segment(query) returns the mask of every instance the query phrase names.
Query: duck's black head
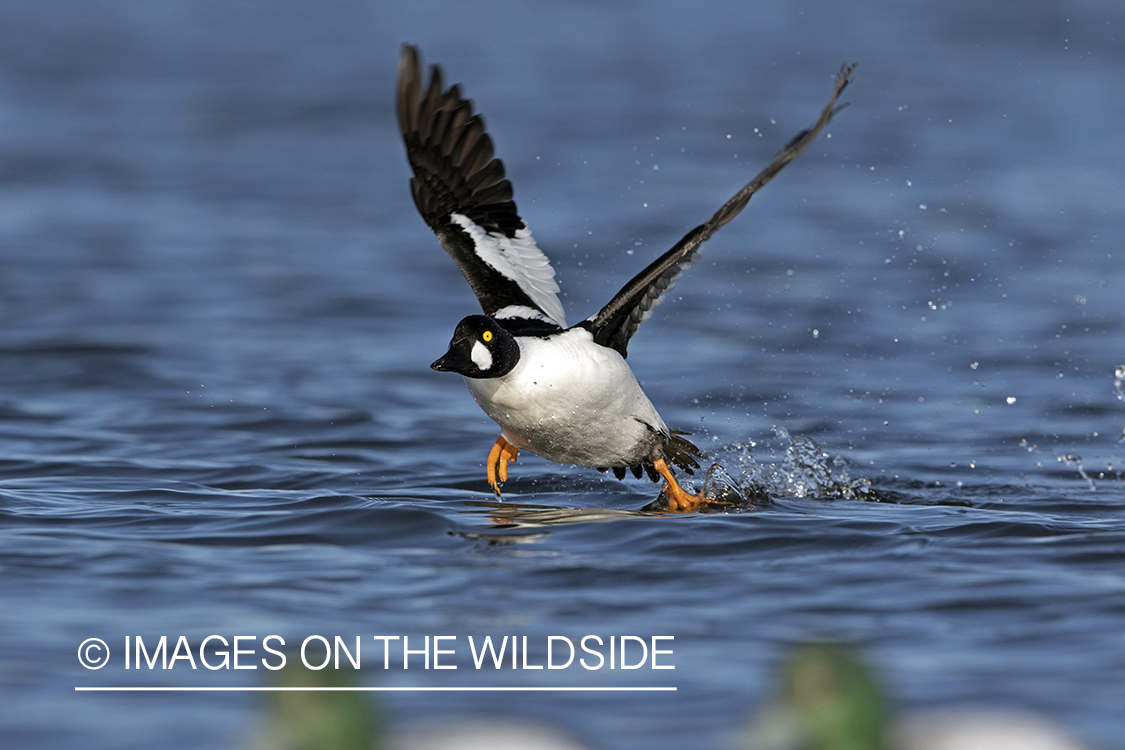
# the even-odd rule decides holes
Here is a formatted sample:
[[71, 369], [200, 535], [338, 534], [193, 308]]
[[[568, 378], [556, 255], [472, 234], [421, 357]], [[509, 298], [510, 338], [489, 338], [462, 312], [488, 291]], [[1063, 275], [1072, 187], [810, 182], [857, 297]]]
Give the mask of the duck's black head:
[[454, 372], [473, 378], [494, 378], [508, 374], [518, 363], [520, 355], [519, 347], [514, 337], [493, 319], [484, 315], [473, 315], [463, 319], [456, 328], [448, 351], [430, 366], [433, 370]]

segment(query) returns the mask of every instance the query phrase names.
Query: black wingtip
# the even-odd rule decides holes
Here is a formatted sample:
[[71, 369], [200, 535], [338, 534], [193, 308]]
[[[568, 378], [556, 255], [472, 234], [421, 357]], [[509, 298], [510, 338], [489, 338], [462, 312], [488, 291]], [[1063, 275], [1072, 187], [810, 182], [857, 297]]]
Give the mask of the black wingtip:
[[408, 43], [403, 45], [400, 54], [396, 86], [396, 108], [401, 132], [408, 132], [416, 129], [416, 123], [411, 122], [416, 110], [421, 88], [420, 58], [417, 47]]
[[[859, 63], [843, 63], [836, 77], [836, 83], [834, 97], [838, 97], [849, 86], [853, 79], [853, 74]], [[828, 122], [839, 113], [850, 105], [850, 102], [844, 102], [835, 107], [828, 116]]]
[[396, 86], [396, 106], [401, 133], [415, 132], [428, 124], [419, 121], [419, 103], [426, 95], [433, 100], [442, 96], [444, 75], [441, 66], [436, 64], [430, 66], [430, 84], [425, 85], [421, 54], [418, 46], [405, 42], [401, 47]]
[[417, 46], [409, 43], [404, 43], [401, 48], [399, 63], [399, 71], [401, 77], [403, 70], [411, 68], [416, 70], [419, 66], [419, 52]]

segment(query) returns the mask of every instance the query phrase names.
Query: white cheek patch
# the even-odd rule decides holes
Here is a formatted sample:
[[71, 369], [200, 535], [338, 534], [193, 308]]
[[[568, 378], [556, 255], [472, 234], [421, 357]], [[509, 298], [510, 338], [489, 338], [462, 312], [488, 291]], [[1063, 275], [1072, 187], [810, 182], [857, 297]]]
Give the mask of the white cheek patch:
[[493, 361], [491, 353], [481, 342], [477, 341], [473, 345], [470, 356], [474, 364], [482, 371], [487, 371], [492, 367]]

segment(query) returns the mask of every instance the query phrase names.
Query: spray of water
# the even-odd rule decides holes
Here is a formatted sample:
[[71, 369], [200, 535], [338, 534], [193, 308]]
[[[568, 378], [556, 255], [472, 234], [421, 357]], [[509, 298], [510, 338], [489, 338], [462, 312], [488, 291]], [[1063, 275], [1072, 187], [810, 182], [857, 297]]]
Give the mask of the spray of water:
[[728, 502], [740, 506], [752, 505], [772, 497], [812, 497], [830, 499], [878, 499], [867, 478], [850, 478], [845, 460], [839, 456], [833, 457], [810, 438], [790, 435], [786, 428], [774, 426], [773, 431], [783, 444], [779, 449], [767, 447], [769, 458], [760, 462], [752, 453], [759, 445], [753, 441], [736, 444], [726, 462], [736, 470], [737, 478], [719, 462], [710, 468], [704, 481], [703, 494], [707, 497]]
[[1076, 469], [1078, 473], [1087, 483], [1091, 491], [1097, 489], [1095, 481], [1087, 474], [1083, 465], [1082, 457], [1069, 454], [1065, 456], [1057, 456], [1057, 461], [1071, 467]]
[[[1114, 380], [1115, 397], [1125, 405], [1125, 365], [1120, 365], [1115, 368]], [[1119, 444], [1125, 441], [1125, 426], [1123, 426], [1121, 436], [1118, 440]]]
[[[1090, 490], [1096, 490], [1097, 486], [1094, 478], [1088, 474], [1081, 456], [1070, 454], [1060, 455], [1052, 448], [1050, 452], [1054, 454], [1057, 462], [1063, 464], [1076, 470], [1079, 475], [1087, 484]], [[1115, 398], [1125, 405], [1125, 365], [1120, 365], [1115, 368], [1113, 383]], [[1091, 473], [1096, 473], [1099, 478], [1115, 477], [1120, 481], [1123, 477], [1121, 470], [1115, 471], [1113, 460], [1106, 464], [1106, 470], [1090, 469]], [[1030, 452], [1047, 452], [1031, 444], [1026, 439], [1021, 442], [1021, 447], [1025, 448]], [[1125, 427], [1123, 427], [1121, 436], [1117, 441], [1118, 445], [1125, 443]]]

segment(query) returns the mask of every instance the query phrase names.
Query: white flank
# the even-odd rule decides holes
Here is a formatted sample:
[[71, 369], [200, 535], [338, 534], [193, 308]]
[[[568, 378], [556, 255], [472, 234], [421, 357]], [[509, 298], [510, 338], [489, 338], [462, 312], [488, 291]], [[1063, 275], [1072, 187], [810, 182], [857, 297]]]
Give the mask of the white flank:
[[477, 341], [472, 347], [470, 355], [473, 362], [482, 372], [486, 372], [492, 367], [493, 361], [491, 353], [481, 342]]
[[548, 258], [536, 245], [526, 224], [513, 239], [499, 233], [489, 233], [462, 214], [452, 212], [450, 219], [468, 234], [474, 243], [478, 256], [489, 266], [518, 285], [523, 292], [555, 323], [566, 329], [565, 314], [558, 296], [560, 290], [554, 279], [555, 274]]

